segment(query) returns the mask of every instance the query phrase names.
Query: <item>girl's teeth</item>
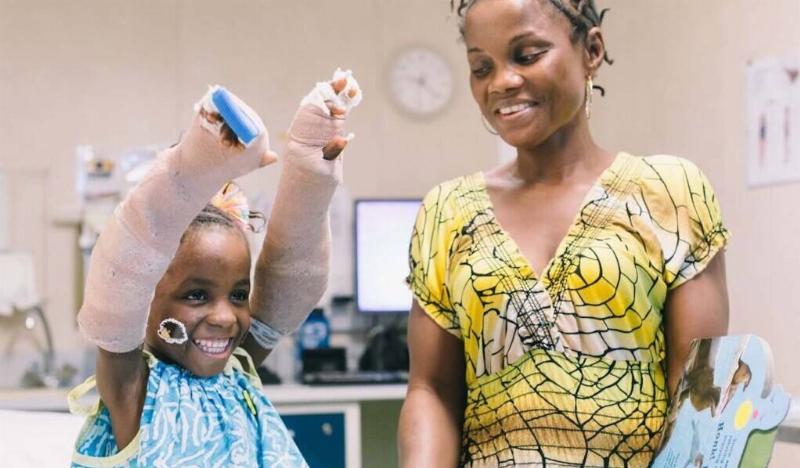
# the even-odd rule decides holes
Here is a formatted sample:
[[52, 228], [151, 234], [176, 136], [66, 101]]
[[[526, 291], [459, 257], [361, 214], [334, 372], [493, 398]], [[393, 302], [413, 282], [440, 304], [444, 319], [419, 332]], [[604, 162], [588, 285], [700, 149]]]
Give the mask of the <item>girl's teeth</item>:
[[225, 351], [228, 347], [232, 339], [220, 340], [206, 340], [196, 339], [192, 341], [203, 351], [212, 354], [219, 354]]

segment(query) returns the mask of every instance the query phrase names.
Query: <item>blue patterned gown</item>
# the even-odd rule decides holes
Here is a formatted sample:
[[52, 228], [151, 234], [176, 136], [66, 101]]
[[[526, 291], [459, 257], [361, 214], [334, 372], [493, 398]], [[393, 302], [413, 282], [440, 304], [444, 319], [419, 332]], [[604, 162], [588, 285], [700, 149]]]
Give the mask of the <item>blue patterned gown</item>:
[[[236, 349], [221, 374], [210, 377], [198, 377], [179, 366], [162, 362], [146, 351], [145, 355], [150, 369], [145, 400], [138, 434], [125, 448], [118, 450], [113, 433], [108, 409], [99, 401], [88, 407], [81, 407], [76, 400], [95, 386], [94, 376], [75, 388], [69, 395], [71, 412], [89, 416], [78, 437], [73, 455], [72, 467], [246, 467], [259, 466], [296, 468], [308, 466], [275, 409], [261, 391], [261, 385], [248, 354], [243, 349]], [[239, 356], [249, 369], [243, 368]]]

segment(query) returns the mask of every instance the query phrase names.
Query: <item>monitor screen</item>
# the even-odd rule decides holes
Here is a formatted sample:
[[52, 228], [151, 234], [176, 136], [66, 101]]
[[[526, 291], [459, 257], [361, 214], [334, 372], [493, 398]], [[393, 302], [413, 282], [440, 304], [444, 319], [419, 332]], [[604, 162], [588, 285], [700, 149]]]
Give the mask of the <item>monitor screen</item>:
[[363, 199], [355, 201], [355, 279], [356, 307], [359, 312], [372, 313], [387, 313], [408, 312], [413, 296], [404, 282], [409, 272], [408, 259], [408, 248], [413, 227], [421, 199]]

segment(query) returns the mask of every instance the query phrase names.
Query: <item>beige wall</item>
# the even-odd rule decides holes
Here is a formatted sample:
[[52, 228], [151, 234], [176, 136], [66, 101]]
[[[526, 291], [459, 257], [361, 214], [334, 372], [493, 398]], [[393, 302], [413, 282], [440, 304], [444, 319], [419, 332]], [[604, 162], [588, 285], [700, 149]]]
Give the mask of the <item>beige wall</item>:
[[[592, 122], [598, 139], [607, 146], [641, 153], [673, 153], [692, 159], [705, 171], [714, 185], [722, 206], [725, 221], [733, 235], [726, 257], [731, 310], [731, 333], [755, 333], [766, 339], [773, 349], [778, 382], [796, 396], [800, 396], [800, 367], [796, 336], [800, 327], [800, 305], [793, 299], [797, 288], [797, 266], [800, 262], [797, 233], [800, 229], [800, 183], [749, 190], [745, 181], [745, 71], [747, 61], [773, 55], [800, 55], [800, 3], [796, 0], [669, 0], [608, 0], [600, 3], [613, 8], [607, 17], [606, 37], [609, 49], [616, 63], [602, 71], [598, 83], [606, 86], [608, 93], [598, 106]], [[778, 444], [773, 467], [795, 466], [800, 447]]]
[[593, 122], [599, 139], [608, 146], [643, 153], [673, 153], [692, 159], [706, 172], [714, 185], [722, 205], [725, 221], [734, 235], [726, 255], [731, 307], [731, 333], [753, 332], [766, 338], [773, 347], [779, 379], [793, 393], [800, 395], [800, 369], [794, 336], [800, 327], [800, 306], [793, 301], [792, 291], [796, 290], [796, 267], [800, 260], [797, 233], [800, 228], [800, 183], [749, 190], [745, 181], [745, 69], [748, 61], [771, 55], [800, 55], [800, 3], [795, 0], [718, 0], [714, 1], [672, 0], [668, 2], [610, 0], [603, 3], [613, 8], [607, 17], [607, 43], [616, 64], [601, 71], [599, 83], [607, 86], [608, 97], [600, 100]]
[[[273, 147], [283, 147], [283, 135], [300, 99], [315, 81], [326, 79], [337, 65], [354, 69], [366, 97], [349, 124], [357, 136], [346, 154], [346, 185], [353, 196], [418, 196], [442, 179], [493, 163], [494, 143], [482, 128], [465, 83], [466, 67], [447, 3], [427, 0], [310, 2], [238, 0], [223, 3], [203, 0], [114, 1], [0, 0], [0, 109], [0, 170], [8, 172], [13, 183], [12, 208], [15, 215], [10, 239], [14, 248], [31, 250], [36, 254], [40, 289], [48, 299], [47, 311], [54, 324], [57, 346], [63, 355], [85, 347], [72, 322], [76, 308], [76, 232], [73, 226], [56, 226], [51, 222], [74, 203], [74, 146], [91, 143], [101, 153], [113, 153], [135, 145], [172, 142], [191, 117], [191, 106], [211, 83], [226, 84], [260, 112], [271, 133]], [[396, 111], [388, 99], [386, 71], [391, 58], [404, 48], [426, 44], [444, 54], [456, 70], [455, 97], [439, 117], [426, 120], [412, 119]], [[244, 184], [250, 195], [262, 190], [270, 198], [280, 170], [273, 166], [246, 178]], [[16, 352], [26, 349], [25, 339], [13, 344]], [[8, 372], [0, 384], [13, 385]], [[9, 335], [0, 328], [0, 344]]]
[[[220, 82], [232, 88], [261, 112], [277, 147], [298, 101], [313, 81], [326, 77], [337, 64], [354, 69], [364, 89], [365, 103], [352, 117], [351, 128], [358, 136], [347, 153], [347, 184], [354, 196], [420, 195], [438, 181], [492, 164], [496, 160], [494, 143], [481, 126], [466, 85], [466, 63], [444, 0], [230, 1], [222, 3], [205, 0], [122, 1], [0, 0], [0, 169], [10, 173], [14, 181], [12, 244], [36, 252], [40, 286], [48, 299], [47, 310], [55, 323], [57, 347], [66, 351], [84, 346], [74, 330], [76, 261], [74, 229], [52, 225], [52, 218], [73, 200], [73, 147], [86, 142], [108, 152], [134, 145], [171, 142], [189, 119], [191, 106], [206, 84]], [[800, 307], [793, 300], [798, 249], [800, 183], [749, 190], [745, 183], [744, 72], [748, 60], [771, 55], [800, 54], [800, 3], [795, 0], [606, 0], [612, 11], [607, 17], [606, 38], [615, 66], [603, 68], [598, 83], [607, 87], [608, 97], [596, 100], [593, 124], [598, 140], [607, 147], [639, 153], [674, 153], [696, 161], [715, 184], [733, 240], [727, 253], [732, 332], [754, 332], [768, 339], [775, 353], [778, 378], [791, 392], [800, 395], [800, 375], [794, 336], [800, 328]], [[391, 56], [408, 45], [427, 44], [445, 54], [456, 70], [456, 95], [447, 110], [436, 119], [418, 122], [395, 111], [387, 98], [385, 69]], [[247, 179], [246, 188], [271, 193], [278, 171], [273, 166]]]

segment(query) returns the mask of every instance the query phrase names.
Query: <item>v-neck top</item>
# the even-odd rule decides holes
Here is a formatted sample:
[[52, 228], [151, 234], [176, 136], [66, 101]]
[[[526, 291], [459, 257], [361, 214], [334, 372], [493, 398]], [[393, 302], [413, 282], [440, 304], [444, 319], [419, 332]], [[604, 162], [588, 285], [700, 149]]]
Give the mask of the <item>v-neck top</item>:
[[410, 244], [410, 272], [407, 281], [421, 307], [439, 326], [464, 341], [467, 385], [484, 375], [496, 374], [534, 348], [558, 352], [571, 356], [589, 356], [618, 361], [661, 362], [665, 357], [665, 342], [662, 324], [662, 312], [668, 292], [700, 273], [729, 239], [714, 191], [704, 174], [689, 160], [663, 155], [640, 157], [620, 152], [591, 188], [552, 259], [538, 277], [512, 238], [498, 223], [486, 187], [484, 175], [480, 172], [442, 183], [427, 194], [418, 213]]

